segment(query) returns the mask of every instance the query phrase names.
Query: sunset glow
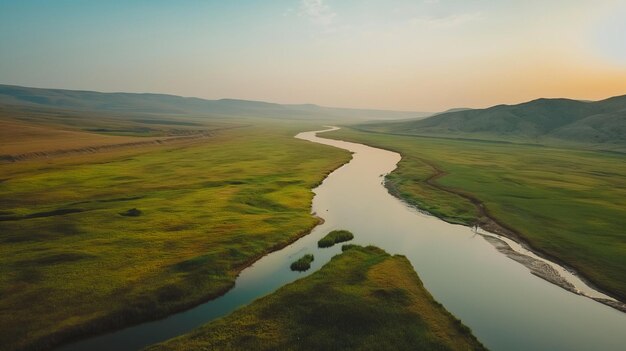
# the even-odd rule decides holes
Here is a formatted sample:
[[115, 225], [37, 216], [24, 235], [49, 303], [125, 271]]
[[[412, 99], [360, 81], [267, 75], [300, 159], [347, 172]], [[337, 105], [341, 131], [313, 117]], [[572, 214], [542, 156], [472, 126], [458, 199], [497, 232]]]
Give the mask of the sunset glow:
[[626, 6], [614, 0], [498, 1], [489, 0], [359, 1], [318, 0], [286, 1], [110, 1], [0, 1], [0, 76], [4, 84], [107, 91], [159, 92], [215, 99], [224, 97], [288, 103], [312, 103], [331, 106], [433, 111], [456, 107], [481, 107], [502, 103], [517, 103], [540, 97], [566, 97], [578, 99], [599, 99], [626, 93]]

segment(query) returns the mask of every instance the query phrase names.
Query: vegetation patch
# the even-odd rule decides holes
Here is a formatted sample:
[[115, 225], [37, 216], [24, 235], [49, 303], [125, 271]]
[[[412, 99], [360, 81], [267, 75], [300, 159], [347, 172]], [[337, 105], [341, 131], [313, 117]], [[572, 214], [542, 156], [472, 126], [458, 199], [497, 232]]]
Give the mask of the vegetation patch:
[[326, 248], [334, 246], [335, 244], [352, 240], [355, 237], [352, 233], [346, 230], [335, 230], [330, 232], [324, 237], [318, 241], [318, 247], [322, 248]]
[[309, 269], [311, 264], [314, 260], [314, 255], [310, 254], [307, 254], [295, 261], [290, 265], [290, 269], [293, 271], [298, 271], [300, 272], [305, 271]]
[[120, 215], [130, 217], [137, 217], [142, 215], [142, 211], [136, 208], [132, 208], [124, 212], [121, 212]]
[[148, 348], [149, 351], [184, 350], [421, 350], [485, 350], [484, 346], [473, 336], [469, 328], [449, 313], [426, 291], [410, 263], [404, 256], [392, 256], [375, 247], [352, 246], [349, 250], [335, 257], [317, 272], [283, 287], [271, 295], [261, 298], [225, 317], [209, 323], [185, 335]]
[[358, 245], [352, 244], [345, 244], [343, 245], [342, 246], [342, 252], [345, 251], [352, 249], [356, 247], [360, 247]]

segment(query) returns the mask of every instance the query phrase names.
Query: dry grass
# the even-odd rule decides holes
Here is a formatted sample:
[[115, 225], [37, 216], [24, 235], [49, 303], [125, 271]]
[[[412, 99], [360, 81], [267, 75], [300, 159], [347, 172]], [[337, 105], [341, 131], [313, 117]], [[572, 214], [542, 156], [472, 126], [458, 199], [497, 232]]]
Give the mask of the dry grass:
[[47, 152], [59, 150], [78, 149], [95, 146], [110, 145], [149, 140], [147, 138], [139, 137], [117, 136], [107, 135], [71, 130], [65, 130], [58, 128], [46, 126], [39, 126], [20, 122], [4, 120], [0, 120], [0, 155], [12, 155], [37, 152]]

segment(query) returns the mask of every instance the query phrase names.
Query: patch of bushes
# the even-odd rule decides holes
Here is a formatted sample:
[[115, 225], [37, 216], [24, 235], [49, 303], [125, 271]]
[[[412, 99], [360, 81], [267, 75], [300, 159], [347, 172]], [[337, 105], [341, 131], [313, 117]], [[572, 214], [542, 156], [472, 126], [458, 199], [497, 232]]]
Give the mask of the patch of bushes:
[[311, 254], [307, 254], [302, 257], [296, 261], [292, 263], [290, 267], [292, 271], [298, 271], [300, 272], [308, 270], [310, 268], [310, 264], [314, 261], [314, 256]]
[[334, 230], [329, 233], [323, 238], [318, 241], [318, 247], [323, 248], [331, 247], [335, 244], [348, 241], [353, 239], [354, 237], [352, 233], [346, 230]]
[[136, 208], [133, 208], [119, 214], [123, 216], [133, 217], [137, 217], [141, 215], [142, 213], [142, 211]]

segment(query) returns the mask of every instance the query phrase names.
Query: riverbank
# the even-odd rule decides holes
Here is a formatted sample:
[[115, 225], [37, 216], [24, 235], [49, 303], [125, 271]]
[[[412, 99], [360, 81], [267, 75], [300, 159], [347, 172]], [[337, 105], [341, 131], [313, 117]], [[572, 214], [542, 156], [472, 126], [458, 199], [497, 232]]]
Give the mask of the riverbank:
[[553, 267], [549, 264], [543, 261], [527, 255], [518, 252], [514, 250], [504, 241], [496, 237], [490, 235], [480, 234], [497, 249], [508, 257], [520, 263], [525, 266], [535, 275], [547, 281], [573, 293], [588, 297], [594, 300], [626, 313], [626, 304], [616, 300], [603, 297], [599, 297], [589, 296], [575, 287], [571, 282], [566, 279]]
[[[460, 223], [465, 225], [470, 226], [511, 239], [526, 249], [543, 258], [559, 265], [582, 280], [589, 287], [608, 296], [604, 297], [590, 296], [578, 289], [549, 264], [545, 262], [513, 250], [507, 243], [495, 237], [488, 235], [482, 236], [501, 252], [510, 258], [524, 265], [535, 275], [564, 289], [576, 294], [588, 297], [626, 313], [626, 304], [613, 297], [609, 298], [610, 294], [600, 288], [571, 268], [563, 261], [531, 246], [521, 233], [503, 224], [488, 211], [483, 202], [476, 197], [456, 189], [450, 189], [438, 184], [437, 180], [448, 174], [431, 162], [421, 159], [420, 160], [430, 166], [434, 172], [430, 177], [426, 178], [424, 182], [434, 188], [467, 199], [475, 206], [478, 216], [474, 223]], [[392, 182], [385, 182], [385, 186], [391, 194], [406, 202], [408, 197], [403, 197]], [[455, 221], [451, 221], [445, 215], [428, 213], [455, 225]]]
[[[509, 172], [509, 168], [522, 166], [512, 162], [520, 159], [531, 160], [536, 163], [551, 162], [551, 168], [558, 167], [563, 161], [553, 161], [550, 157], [566, 157], [560, 153], [572, 153], [571, 160], [580, 163], [580, 169], [575, 172], [575, 177], [580, 177], [581, 173], [598, 181], [600, 176], [589, 175], [594, 168], [589, 165], [585, 167], [580, 159], [600, 165], [605, 159], [591, 159], [579, 151], [557, 150], [537, 150], [528, 146], [484, 144], [464, 141], [454, 141], [379, 134], [346, 129], [325, 135], [331, 138], [366, 143], [401, 153], [404, 157], [396, 170], [388, 176], [385, 185], [393, 195], [423, 210], [451, 223], [459, 223], [470, 226], [478, 225], [485, 230], [511, 238], [542, 257], [577, 272], [579, 277], [597, 290], [618, 300], [622, 297], [617, 289], [608, 289], [606, 282], [619, 287], [620, 278], [602, 279], [592, 279], [588, 268], [595, 267], [599, 260], [607, 265], [594, 269], [594, 273], [603, 272], [613, 274], [626, 268], [620, 268], [618, 247], [607, 247], [588, 238], [587, 232], [591, 227], [576, 228], [575, 223], [584, 223], [588, 226], [597, 219], [588, 219], [591, 213], [598, 214], [598, 208], [589, 207], [586, 216], [580, 215], [581, 210], [572, 208], [582, 203], [571, 198], [574, 187], [558, 192], [554, 182], [544, 185], [545, 179], [534, 178], [524, 179], [530, 171], [535, 172], [533, 162], [515, 173]], [[554, 230], [563, 226], [584, 235], [585, 245], [581, 246], [577, 237], [566, 237], [563, 232]], [[618, 222], [623, 220], [617, 214], [605, 220], [614, 224], [615, 235], [619, 235]], [[597, 253], [581, 268], [581, 258], [601, 249], [601, 253]], [[608, 198], [602, 201], [624, 201], [615, 198], [616, 194], [607, 193]], [[543, 165], [541, 177], [550, 177], [549, 170]], [[570, 186], [571, 176], [563, 178], [563, 186]], [[580, 196], [597, 198], [599, 194], [586, 193]], [[480, 199], [475, 194], [479, 188], [481, 195]], [[563, 213], [563, 209], [570, 209], [570, 213]], [[506, 218], [506, 222], [513, 225], [506, 224], [499, 218]], [[563, 251], [563, 247], [571, 247], [569, 251]], [[524, 228], [524, 232], [514, 229], [519, 227]], [[555, 214], [563, 215], [556, 219]]]

